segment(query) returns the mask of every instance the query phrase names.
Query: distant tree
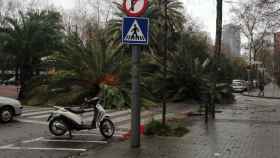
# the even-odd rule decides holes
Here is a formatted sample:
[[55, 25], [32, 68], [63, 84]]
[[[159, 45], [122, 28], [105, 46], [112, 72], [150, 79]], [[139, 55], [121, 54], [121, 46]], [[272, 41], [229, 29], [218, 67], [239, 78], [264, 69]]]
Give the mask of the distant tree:
[[232, 59], [232, 63], [233, 71], [232, 77], [235, 79], [241, 79], [246, 80], [247, 78], [247, 72], [248, 64], [244, 59], [243, 57], [236, 57]]
[[249, 51], [249, 55], [250, 61], [256, 61], [258, 54], [263, 48], [267, 47], [267, 41], [266, 39], [272, 35], [271, 33], [275, 27], [275, 20], [273, 20], [267, 16], [265, 11], [263, 7], [260, 7], [257, 3], [247, 2], [243, 2], [245, 3], [241, 3], [238, 7], [233, 9], [233, 12], [236, 18], [236, 20], [240, 25], [240, 26], [242, 33], [246, 39], [247, 43], [247, 47], [246, 47]]
[[0, 40], [3, 41], [2, 47], [4, 52], [13, 55], [15, 59], [20, 75], [19, 79], [22, 87], [19, 96], [20, 100], [24, 98], [24, 93], [27, 83], [32, 77], [38, 65], [41, 61], [41, 57], [47, 56], [51, 53], [61, 48], [62, 40], [63, 36], [62, 29], [61, 17], [60, 13], [52, 11], [37, 11], [33, 10], [26, 13], [19, 12], [19, 17], [5, 17], [5, 21], [6, 25], [0, 27]]
[[280, 1], [278, 0], [257, 0], [257, 7], [261, 8], [263, 10], [264, 14], [265, 17], [269, 20], [274, 20], [271, 22], [275, 23], [272, 25], [277, 26], [279, 26], [280, 24]]

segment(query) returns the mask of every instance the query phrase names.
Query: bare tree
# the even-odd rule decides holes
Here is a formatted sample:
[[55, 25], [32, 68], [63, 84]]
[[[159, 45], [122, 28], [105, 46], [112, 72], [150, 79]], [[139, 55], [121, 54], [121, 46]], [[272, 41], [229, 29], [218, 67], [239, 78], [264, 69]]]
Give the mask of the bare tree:
[[91, 34], [95, 30], [104, 28], [107, 24], [109, 20], [113, 17], [113, 14], [115, 7], [113, 4], [113, 0], [94, 0], [96, 1], [88, 0], [77, 0], [74, 8], [68, 11], [64, 11], [63, 16], [64, 21], [65, 25], [66, 28], [72, 30], [79, 32], [80, 36], [84, 39], [90, 38]]
[[269, 17], [273, 17], [279, 19], [280, 13], [280, 1], [278, 0], [258, 0], [257, 3], [258, 7], [262, 8], [264, 10], [265, 14], [265, 16]]
[[273, 34], [270, 33], [274, 30], [275, 24], [273, 20], [266, 16], [265, 10], [256, 3], [255, 3], [251, 1], [249, 2], [242, 3], [237, 7], [239, 8], [234, 8], [232, 11], [234, 14], [236, 22], [240, 23], [240, 28], [242, 33], [246, 39], [247, 45], [246, 49], [248, 49], [249, 53], [249, 58], [251, 64], [252, 62], [252, 58], [254, 62], [255, 61], [258, 54], [266, 45], [266, 42], [268, 38]]

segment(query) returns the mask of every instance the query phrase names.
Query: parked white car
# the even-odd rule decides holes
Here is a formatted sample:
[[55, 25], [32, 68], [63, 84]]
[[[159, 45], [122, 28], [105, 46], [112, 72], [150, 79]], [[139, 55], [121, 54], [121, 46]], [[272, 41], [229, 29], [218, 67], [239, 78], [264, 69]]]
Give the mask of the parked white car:
[[13, 117], [16, 116], [21, 115], [23, 107], [19, 101], [15, 99], [4, 97], [0, 97], [0, 122], [4, 123], [8, 123], [8, 122], [12, 121]]
[[232, 85], [231, 85], [234, 92], [242, 92], [246, 90], [247, 89], [246, 82], [245, 80], [233, 80], [232, 83]]

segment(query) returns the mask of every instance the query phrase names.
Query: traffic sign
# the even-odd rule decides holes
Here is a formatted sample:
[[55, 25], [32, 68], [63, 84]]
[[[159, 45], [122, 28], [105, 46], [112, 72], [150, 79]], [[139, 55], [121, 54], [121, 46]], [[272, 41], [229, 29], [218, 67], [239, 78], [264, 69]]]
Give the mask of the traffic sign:
[[149, 40], [149, 20], [148, 18], [130, 17], [125, 17], [123, 18], [122, 35], [122, 43], [127, 44], [132, 44], [147, 45]]
[[148, 0], [124, 0], [123, 7], [124, 12], [129, 16], [137, 17], [143, 15], [148, 7]]

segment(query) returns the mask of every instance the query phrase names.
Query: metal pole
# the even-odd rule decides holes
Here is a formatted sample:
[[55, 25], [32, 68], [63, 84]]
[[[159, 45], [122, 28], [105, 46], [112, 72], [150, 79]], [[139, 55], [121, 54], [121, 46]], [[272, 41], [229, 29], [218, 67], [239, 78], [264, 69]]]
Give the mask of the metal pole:
[[131, 146], [132, 148], [136, 148], [140, 147], [140, 105], [140, 97], [139, 78], [139, 69], [140, 57], [140, 53], [139, 46], [132, 46], [132, 104], [131, 121], [132, 137], [131, 142]]

